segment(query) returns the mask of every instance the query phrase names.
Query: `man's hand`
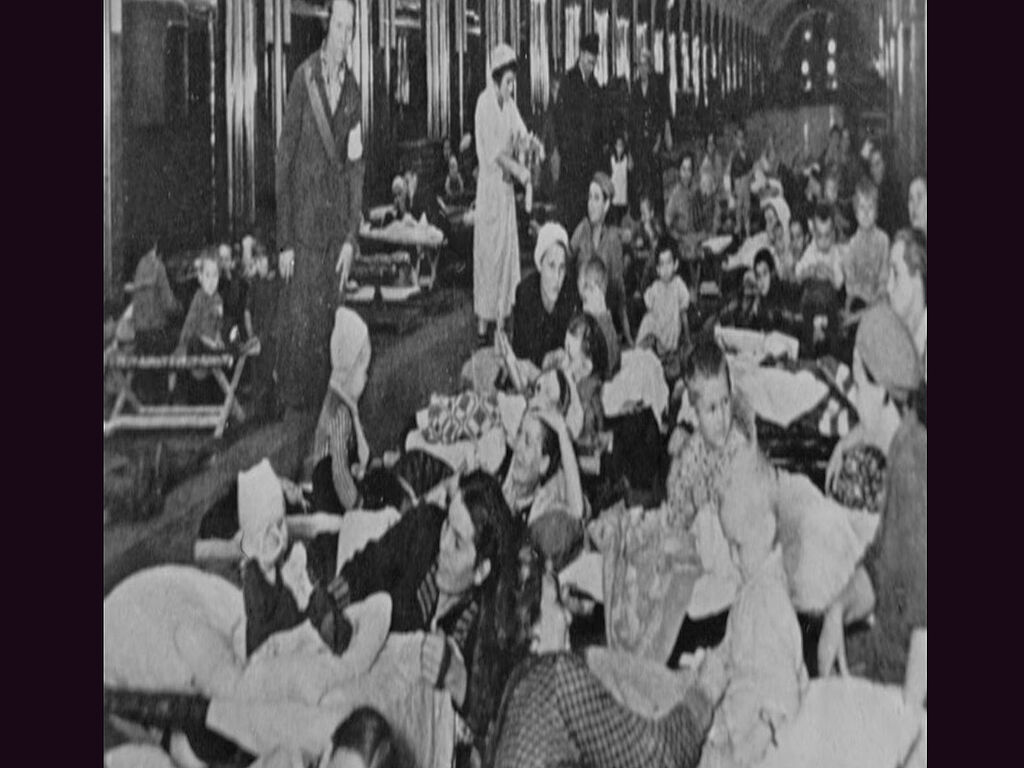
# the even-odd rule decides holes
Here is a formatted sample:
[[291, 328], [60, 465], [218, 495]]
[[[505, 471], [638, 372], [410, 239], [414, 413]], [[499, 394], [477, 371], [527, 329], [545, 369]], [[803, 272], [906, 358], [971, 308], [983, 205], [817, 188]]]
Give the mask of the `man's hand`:
[[354, 258], [354, 250], [351, 242], [346, 241], [341, 248], [335, 269], [336, 273], [340, 273], [339, 292], [344, 293]]
[[294, 266], [295, 256], [293, 248], [281, 252], [279, 256], [279, 272], [281, 277], [287, 281], [290, 280], [294, 272]]

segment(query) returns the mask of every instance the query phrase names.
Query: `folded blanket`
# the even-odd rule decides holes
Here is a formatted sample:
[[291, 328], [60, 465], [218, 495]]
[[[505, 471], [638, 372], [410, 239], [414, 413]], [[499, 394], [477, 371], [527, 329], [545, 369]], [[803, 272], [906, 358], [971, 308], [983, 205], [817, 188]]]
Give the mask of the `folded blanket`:
[[663, 418], [668, 406], [669, 392], [661, 362], [652, 350], [644, 349], [623, 350], [620, 372], [602, 388], [602, 404], [606, 417], [614, 417], [624, 412], [624, 406], [631, 402], [638, 402], [651, 408], [658, 422], [659, 428], [663, 428]]
[[359, 706], [376, 707], [388, 720], [404, 748], [412, 753], [416, 766], [423, 768], [450, 768], [454, 757], [455, 715], [449, 694], [434, 689], [420, 678], [420, 656], [423, 633], [391, 635], [371, 668], [363, 675], [331, 690], [318, 705], [254, 702], [235, 699], [212, 699], [207, 718], [207, 727], [231, 740], [253, 754], [264, 754], [278, 747], [300, 752], [306, 760], [314, 759], [322, 753], [337, 725]]
[[845, 508], [827, 497], [804, 476], [779, 471], [778, 479], [778, 506], [779, 534], [794, 607], [802, 612], [821, 612], [835, 599], [851, 578], [857, 565], [877, 531], [880, 515]]
[[[760, 764], [760, 768], [817, 768], [822, 765], [831, 768], [875, 768], [887, 766], [926, 764], [927, 734], [927, 713], [905, 706], [900, 688], [853, 677], [831, 677], [812, 680], [795, 719], [778, 733], [778, 744]], [[912, 748], [915, 754], [907, 760]]]
[[496, 472], [505, 456], [506, 448], [506, 438], [502, 428], [494, 427], [486, 432], [479, 440], [473, 441], [464, 440], [450, 444], [432, 443], [425, 438], [420, 430], [413, 430], [408, 434], [405, 447], [407, 451], [421, 450], [443, 461], [456, 470], [462, 468], [470, 470], [480, 467], [491, 473]]
[[353, 635], [348, 650], [341, 656], [333, 655], [308, 621], [291, 631], [275, 635], [246, 663], [244, 637], [245, 618], [241, 590], [223, 579], [187, 566], [164, 566], [135, 573], [118, 586], [104, 601], [104, 685], [111, 688], [202, 694], [208, 697], [242, 697], [248, 700], [290, 700], [316, 704], [327, 690], [366, 671], [379, 653], [390, 626], [391, 604], [388, 594], [378, 593], [346, 609], [345, 614], [353, 624]]
[[735, 387], [743, 392], [757, 415], [783, 427], [788, 427], [792, 422], [818, 405], [828, 395], [829, 387], [808, 371], [792, 372], [780, 368], [758, 367], [745, 371], [734, 379]]

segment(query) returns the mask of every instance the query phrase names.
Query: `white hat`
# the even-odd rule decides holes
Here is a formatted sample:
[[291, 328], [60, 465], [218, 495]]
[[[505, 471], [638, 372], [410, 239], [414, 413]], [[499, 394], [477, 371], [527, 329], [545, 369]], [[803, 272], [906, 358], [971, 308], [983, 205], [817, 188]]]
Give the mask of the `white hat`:
[[567, 253], [569, 248], [569, 238], [565, 229], [559, 224], [555, 222], [548, 222], [539, 229], [534, 254], [534, 260], [538, 271], [541, 267], [541, 259], [551, 246], [559, 242]]
[[240, 545], [244, 556], [254, 558], [261, 550], [264, 536], [269, 525], [283, 519], [285, 514], [285, 503], [282, 487], [268, 459], [264, 458], [260, 463], [238, 475], [238, 506], [239, 526], [242, 534]]
[[505, 43], [500, 43], [491, 51], [491, 64], [490, 69], [492, 74], [499, 69], [511, 63], [516, 63], [516, 55], [511, 46]]

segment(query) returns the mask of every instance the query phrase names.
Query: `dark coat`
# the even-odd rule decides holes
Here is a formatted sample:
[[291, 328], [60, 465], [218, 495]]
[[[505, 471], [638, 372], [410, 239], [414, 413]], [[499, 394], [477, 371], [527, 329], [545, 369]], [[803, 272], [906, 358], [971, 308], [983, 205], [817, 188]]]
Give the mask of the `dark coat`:
[[602, 114], [602, 101], [600, 87], [592, 75], [589, 82], [585, 83], [580, 68], [576, 66], [566, 74], [561, 88], [556, 115], [556, 135], [563, 166], [563, 172], [584, 177], [589, 181], [590, 176], [602, 165], [602, 146], [604, 142]]
[[[297, 69], [290, 88], [276, 160], [276, 179], [278, 248], [295, 250], [295, 274], [282, 290], [277, 368], [282, 400], [291, 408], [316, 409], [324, 398], [330, 373], [329, 340], [339, 296], [339, 279], [334, 269], [342, 246], [347, 241], [356, 246], [361, 213], [364, 162], [361, 156], [350, 161], [348, 153], [350, 133], [361, 121], [361, 99], [359, 85], [347, 66], [336, 112], [331, 114], [321, 70], [321, 58], [318, 50]], [[305, 69], [311, 66], [316, 98], [321, 99], [333, 136], [339, 165], [332, 164], [316, 125], [305, 77]]]
[[[362, 205], [364, 162], [362, 158], [352, 161], [348, 159], [348, 134], [361, 122], [361, 101], [360, 86], [347, 66], [337, 110], [332, 117], [321, 68], [321, 54], [317, 50], [296, 71], [291, 82], [276, 159], [277, 244], [280, 250], [303, 246], [320, 252], [330, 244], [335, 260], [344, 240], [356, 241]], [[306, 66], [313, 66], [313, 79], [333, 133], [340, 170], [332, 165], [318, 131], [310, 102], [304, 74]]]

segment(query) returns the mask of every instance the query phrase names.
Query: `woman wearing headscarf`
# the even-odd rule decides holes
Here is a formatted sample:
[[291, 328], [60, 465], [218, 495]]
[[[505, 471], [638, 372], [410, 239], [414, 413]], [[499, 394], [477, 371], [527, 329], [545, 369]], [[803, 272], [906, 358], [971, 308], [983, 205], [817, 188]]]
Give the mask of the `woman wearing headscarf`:
[[523, 279], [516, 289], [514, 306], [512, 348], [517, 358], [531, 361], [539, 370], [547, 353], [562, 348], [570, 320], [579, 309], [580, 299], [574, 282], [566, 279], [569, 239], [566, 230], [558, 223], [550, 222], [540, 227], [533, 257], [538, 271]]
[[516, 288], [520, 280], [519, 247], [513, 180], [527, 185], [531, 178], [529, 169], [515, 158], [516, 145], [529, 135], [516, 105], [514, 94], [517, 62], [512, 47], [501, 43], [491, 52], [491, 81], [478, 98], [475, 114], [475, 132], [479, 171], [476, 196], [476, 214], [473, 244], [474, 266], [474, 311], [477, 317], [479, 342], [486, 343], [487, 323], [502, 324], [511, 312]]
[[790, 251], [790, 228], [791, 212], [789, 206], [781, 195], [776, 195], [764, 198], [761, 202], [761, 206], [765, 219], [765, 228], [769, 245], [775, 258], [776, 271], [783, 280], [795, 280], [795, 268]]
[[360, 498], [356, 480], [363, 475], [370, 457], [370, 451], [358, 414], [358, 401], [365, 387], [371, 356], [371, 348], [368, 328], [358, 314], [345, 307], [338, 307], [330, 342], [331, 373], [328, 390], [319, 418], [313, 444], [313, 510], [342, 514], [358, 505]]
[[[874, 444], [887, 454], [888, 473], [882, 517], [877, 536], [847, 586], [827, 611], [818, 648], [819, 675], [828, 675], [838, 659], [841, 669], [845, 661], [850, 672], [887, 683], [903, 683], [909, 670], [918, 663], [910, 640], [916, 631], [927, 629], [927, 445], [926, 394], [914, 342], [902, 321], [890, 307], [881, 303], [869, 309], [858, 325], [852, 372], [857, 387], [858, 443]], [[844, 627], [874, 615], [874, 623], [870, 630], [851, 636], [848, 651], [844, 654]], [[837, 451], [850, 449], [843, 444]]]

